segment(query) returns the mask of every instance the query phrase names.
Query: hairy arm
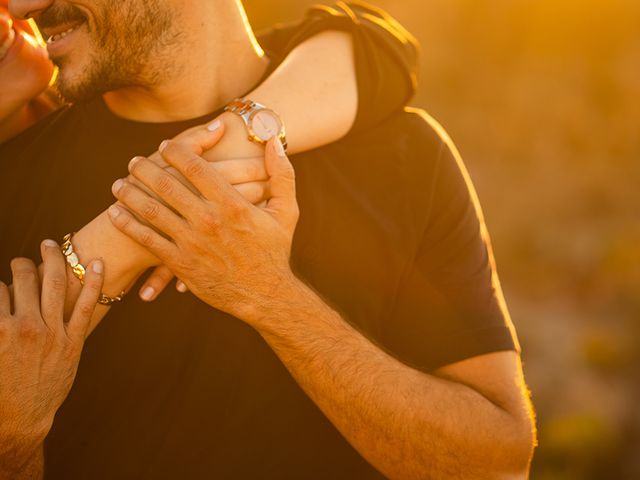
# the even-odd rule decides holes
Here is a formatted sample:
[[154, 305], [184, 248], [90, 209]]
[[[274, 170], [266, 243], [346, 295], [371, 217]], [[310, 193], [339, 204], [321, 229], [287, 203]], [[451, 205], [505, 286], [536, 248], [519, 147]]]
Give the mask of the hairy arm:
[[[355, 329], [301, 281], [296, 278], [289, 265], [291, 243], [298, 215], [293, 168], [277, 145], [266, 153], [273, 195], [265, 209], [256, 209], [221, 182], [218, 174], [181, 145], [170, 141], [162, 150], [163, 157], [194, 184], [204, 198], [182, 189], [175, 179], [144, 158], [130, 164], [130, 172], [183, 216], [179, 216], [130, 183], [116, 190], [116, 196], [133, 212], [175, 241], [168, 240], [140, 222], [123, 208], [111, 218], [115, 226], [151, 250], [186, 282], [193, 293], [208, 304], [237, 317], [256, 329], [273, 349], [303, 389], [345, 437], [372, 465], [391, 478], [526, 478], [534, 441], [532, 417], [517, 353], [509, 351], [478, 356], [429, 373], [410, 367], [384, 351]], [[154, 216], [144, 215], [154, 209]]]
[[516, 352], [505, 352], [481, 356], [452, 365], [430, 374], [413, 369], [386, 353], [353, 328], [306, 286], [294, 281], [278, 289], [279, 294], [254, 322], [260, 332], [301, 386], [351, 444], [373, 465], [390, 478], [461, 478], [526, 478], [533, 445], [531, 415], [518, 358]]

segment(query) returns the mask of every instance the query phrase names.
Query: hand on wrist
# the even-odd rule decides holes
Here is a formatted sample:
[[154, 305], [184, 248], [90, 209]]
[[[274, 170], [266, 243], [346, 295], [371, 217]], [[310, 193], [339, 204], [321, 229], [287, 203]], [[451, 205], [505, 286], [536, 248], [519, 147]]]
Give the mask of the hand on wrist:
[[85, 264], [96, 258], [102, 258], [110, 277], [121, 277], [133, 280], [144, 271], [151, 267], [159, 264], [158, 260], [150, 253], [136, 242], [122, 233], [114, 227], [105, 211], [75, 234], [74, 239], [74, 247], [81, 261]]

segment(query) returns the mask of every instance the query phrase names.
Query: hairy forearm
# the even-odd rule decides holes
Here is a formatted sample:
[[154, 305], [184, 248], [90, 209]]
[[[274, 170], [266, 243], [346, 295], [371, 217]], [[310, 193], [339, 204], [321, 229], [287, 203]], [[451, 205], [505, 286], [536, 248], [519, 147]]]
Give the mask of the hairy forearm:
[[264, 310], [253, 323], [280, 358], [300, 385], [348, 440], [372, 465], [391, 478], [525, 478], [530, 448], [524, 441], [520, 424], [509, 414], [469, 387], [412, 369], [387, 354], [354, 329], [307, 287], [298, 282], [289, 288]]

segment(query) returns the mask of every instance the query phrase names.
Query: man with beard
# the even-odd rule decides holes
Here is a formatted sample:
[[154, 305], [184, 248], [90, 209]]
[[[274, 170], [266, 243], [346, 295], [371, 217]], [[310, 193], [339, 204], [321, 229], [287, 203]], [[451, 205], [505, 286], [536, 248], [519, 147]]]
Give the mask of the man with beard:
[[[194, 225], [193, 243], [199, 250], [186, 269], [158, 250], [151, 229], [141, 236], [127, 232], [147, 249], [123, 236], [102, 213], [65, 242], [65, 256], [74, 269], [82, 261], [95, 289], [95, 258], [105, 259], [103, 292], [112, 300], [160, 257], [211, 307], [194, 300], [165, 296], [150, 308], [126, 298], [88, 340], [73, 390], [57, 416], [46, 445], [48, 474], [61, 478], [379, 478], [381, 472], [393, 478], [465, 478], [526, 477], [532, 446], [532, 425], [515, 338], [503, 300], [480, 210], [459, 158], [443, 131], [423, 113], [409, 110], [363, 128], [334, 143], [294, 157], [301, 218], [294, 238], [296, 199], [280, 126], [266, 149], [268, 207], [242, 205], [212, 165], [198, 163], [203, 152], [218, 144], [228, 120], [195, 128], [163, 146], [153, 162], [138, 159], [130, 164], [133, 176], [113, 189], [121, 200], [152, 223], [167, 213], [159, 202], [138, 210], [143, 183]], [[119, 171], [113, 164], [142, 151], [153, 151], [161, 140], [202, 121], [219, 107], [250, 90], [268, 70], [246, 25], [241, 5], [234, 0], [180, 1], [67, 2], [28, 0], [12, 2], [13, 13], [34, 17], [50, 38], [49, 54], [60, 67], [60, 91], [78, 103], [11, 141], [0, 150], [3, 161], [3, 206], [22, 201], [21, 209], [3, 213], [2, 226], [8, 226], [3, 256], [32, 252], [46, 233], [59, 236], [86, 223], [110, 202], [99, 188]], [[243, 232], [245, 242], [208, 243], [201, 224], [213, 231]], [[302, 124], [287, 124], [288, 131], [312, 130], [321, 111], [313, 111]], [[136, 223], [119, 207], [110, 216], [123, 231]], [[24, 300], [26, 267], [14, 264], [15, 286]], [[264, 110], [245, 101], [230, 105], [231, 114]], [[196, 186], [204, 198], [173, 182], [180, 172]], [[48, 313], [34, 294], [26, 318]], [[254, 319], [265, 316], [282, 326], [285, 331], [266, 330]], [[212, 249], [219, 248], [223, 258], [214, 271], [207, 269]], [[74, 273], [67, 274], [70, 300], [80, 289]], [[322, 297], [289, 284], [292, 277], [314, 288]], [[265, 216], [288, 212], [279, 230]], [[144, 171], [175, 173], [154, 183]], [[183, 237], [166, 231], [184, 250], [192, 253]], [[259, 214], [267, 229], [245, 224]], [[224, 223], [223, 210], [232, 208], [236, 220]], [[106, 314], [108, 306], [97, 307], [94, 322]], [[217, 205], [223, 217], [206, 210]], [[293, 271], [287, 270], [289, 244]], [[179, 190], [185, 203], [175, 203]]]

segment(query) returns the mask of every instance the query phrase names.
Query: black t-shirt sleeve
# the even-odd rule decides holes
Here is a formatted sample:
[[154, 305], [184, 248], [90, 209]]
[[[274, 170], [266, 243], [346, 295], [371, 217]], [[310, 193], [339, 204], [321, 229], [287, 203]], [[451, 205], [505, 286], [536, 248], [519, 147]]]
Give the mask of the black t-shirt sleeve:
[[383, 11], [358, 2], [339, 2], [332, 6], [316, 6], [310, 9], [302, 21], [289, 25], [281, 25], [263, 33], [257, 38], [269, 57], [278, 64], [297, 46], [320, 32], [331, 30], [348, 31], [353, 37], [354, 50], [359, 96], [359, 106], [357, 116], [351, 131], [356, 132], [370, 128], [404, 107], [414, 95], [417, 85], [417, 76], [419, 47], [414, 37], [395, 20]]
[[425, 184], [430, 185], [431, 201], [423, 237], [413, 263], [402, 284], [396, 299], [391, 317], [385, 321], [382, 342], [392, 353], [413, 366], [426, 371], [485, 353], [508, 350], [519, 350], [518, 341], [503, 296], [497, 274], [490, 240], [473, 186], [464, 165], [451, 141], [441, 131], [442, 141], [435, 175]]

